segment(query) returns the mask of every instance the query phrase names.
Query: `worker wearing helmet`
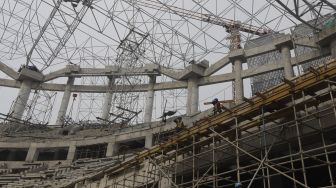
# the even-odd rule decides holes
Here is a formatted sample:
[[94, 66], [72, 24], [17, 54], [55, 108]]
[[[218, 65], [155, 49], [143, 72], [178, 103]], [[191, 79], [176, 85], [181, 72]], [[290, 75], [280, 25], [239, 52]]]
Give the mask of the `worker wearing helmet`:
[[216, 113], [221, 113], [222, 112], [221, 105], [218, 99], [216, 98], [212, 100], [212, 103], [214, 106], [213, 112], [214, 110], [214, 115], [218, 114]]

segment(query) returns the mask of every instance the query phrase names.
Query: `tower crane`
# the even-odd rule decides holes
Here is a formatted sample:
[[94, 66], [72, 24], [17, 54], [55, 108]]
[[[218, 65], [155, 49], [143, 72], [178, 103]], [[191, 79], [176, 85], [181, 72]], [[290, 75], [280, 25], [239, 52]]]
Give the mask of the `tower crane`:
[[259, 27], [233, 20], [221, 17], [211, 14], [205, 14], [188, 10], [178, 7], [170, 5], [165, 4], [158, 1], [148, 0], [142, 0], [136, 2], [136, 4], [142, 6], [153, 9], [167, 12], [178, 15], [182, 17], [186, 17], [197, 20], [205, 22], [224, 27], [230, 36], [226, 38], [230, 41], [230, 50], [239, 49], [241, 48], [241, 36], [240, 32], [244, 32], [261, 36], [274, 32], [270, 28], [263, 26], [264, 27]]

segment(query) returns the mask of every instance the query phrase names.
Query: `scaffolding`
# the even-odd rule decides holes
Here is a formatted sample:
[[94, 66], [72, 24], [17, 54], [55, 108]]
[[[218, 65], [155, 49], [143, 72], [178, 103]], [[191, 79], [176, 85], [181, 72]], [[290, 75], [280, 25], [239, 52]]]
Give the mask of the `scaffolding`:
[[82, 183], [87, 185], [104, 177], [110, 180], [106, 183], [112, 187], [231, 187], [235, 186], [252, 187], [335, 187], [336, 159], [334, 136], [336, 130], [334, 125], [336, 120], [336, 107], [334, 99], [336, 92], [336, 60], [317, 68], [311, 68], [309, 72], [292, 80], [287, 80], [283, 83], [255, 96], [244, 103], [213, 116], [202, 119], [194, 123], [192, 127], [179, 132], [165, 141], [154, 146], [148, 150], [137, 153], [135, 157], [108, 168], [88, 178], [82, 179], [66, 186], [67, 187]]

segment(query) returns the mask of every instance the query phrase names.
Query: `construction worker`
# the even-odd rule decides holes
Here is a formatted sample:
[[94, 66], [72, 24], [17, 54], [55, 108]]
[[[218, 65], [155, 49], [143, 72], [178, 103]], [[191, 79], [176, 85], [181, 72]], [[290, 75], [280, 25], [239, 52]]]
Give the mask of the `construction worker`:
[[213, 112], [214, 110], [214, 115], [218, 114], [216, 113], [221, 113], [222, 112], [222, 108], [220, 103], [216, 97], [215, 99], [213, 99], [211, 103], [212, 103], [214, 107]]
[[184, 128], [185, 130], [185, 126], [182, 120], [182, 117], [179, 117], [174, 120], [174, 121], [176, 124], [176, 129], [175, 127], [177, 133], [178, 132], [179, 132], [183, 130]]

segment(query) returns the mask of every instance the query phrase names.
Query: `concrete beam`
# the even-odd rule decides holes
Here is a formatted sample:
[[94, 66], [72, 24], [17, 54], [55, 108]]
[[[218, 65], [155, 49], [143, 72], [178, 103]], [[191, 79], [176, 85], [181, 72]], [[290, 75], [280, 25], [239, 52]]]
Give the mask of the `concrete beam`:
[[222, 58], [218, 61], [213, 64], [208, 68], [204, 71], [204, 76], [209, 76], [220, 70], [222, 68], [230, 63], [230, 61], [228, 57], [229, 56], [226, 56]]
[[[309, 52], [296, 57], [291, 58], [290, 63], [291, 61], [292, 66], [305, 63], [323, 57], [327, 56], [331, 53], [329, 49], [322, 49]], [[199, 79], [198, 85], [201, 86], [232, 81], [234, 80], [234, 73], [225, 73], [225, 74], [210, 76], [206, 76]], [[265, 73], [283, 68], [283, 66], [279, 68], [279, 63], [277, 60], [276, 62], [261, 66], [257, 70], [253, 69], [242, 70], [242, 78], [250, 77], [262, 74], [264, 70]], [[187, 83], [182, 81], [175, 81], [171, 82], [156, 83], [154, 86], [154, 91], [177, 89], [187, 88]], [[74, 85], [72, 89], [73, 92], [98, 93], [106, 93], [106, 86], [88, 85]], [[63, 92], [65, 90], [66, 84], [41, 83], [43, 84], [32, 83], [32, 88], [35, 89], [45, 90], [52, 91], [59, 91]], [[114, 86], [113, 91], [117, 92], [121, 92], [121, 88], [124, 91], [143, 92], [147, 92], [148, 84], [138, 85], [132, 87], [118, 86]], [[6, 79], [0, 78], [0, 86], [16, 88], [20, 88], [20, 82], [13, 80]], [[272, 65], [276, 63], [278, 65]]]
[[175, 80], [179, 80], [181, 73], [182, 72], [184, 71], [182, 70], [173, 69], [162, 66], [160, 66], [159, 71], [160, 73], [165, 75]]
[[302, 38], [293, 38], [293, 40], [295, 44], [295, 45], [307, 47], [314, 48], [318, 49], [319, 47], [318, 43], [317, 45], [317, 41], [316, 37], [304, 37]]
[[[72, 76], [76, 77], [87, 76], [121, 76], [126, 75], [130, 76], [145, 75], [159, 75], [161, 73], [176, 80], [185, 79], [180, 75], [188, 75], [190, 72], [190, 70], [182, 70], [172, 69], [164, 67], [154, 64], [150, 64], [143, 67], [136, 69], [136, 71], [127, 69], [122, 69], [112, 66], [109, 68], [81, 68], [77, 65], [68, 65], [64, 68], [48, 74], [44, 76], [33, 71], [29, 70], [27, 74], [25, 69], [21, 75], [21, 80], [25, 79], [27, 76], [31, 79], [38, 81], [46, 82], [60, 77], [67, 77]], [[276, 39], [274, 43], [268, 44], [250, 49], [244, 51], [246, 58], [252, 57], [276, 50], [282, 45], [286, 43], [292, 45], [289, 34], [284, 36]], [[314, 41], [318, 41], [320, 45], [325, 45], [332, 38], [335, 33], [335, 27], [323, 31], [318, 35], [317, 39], [311, 37], [307, 37], [293, 38], [294, 42], [298, 45], [313, 47], [317, 47]], [[229, 59], [230, 58], [226, 56], [221, 59], [210, 66], [203, 71], [199, 71], [193, 67], [191, 67], [191, 71], [206, 77], [211, 75], [230, 63]], [[0, 63], [0, 70], [2, 71], [13, 79], [19, 79], [20, 75], [15, 71], [3, 63]], [[336, 51], [336, 49], [334, 53], [336, 57]]]
[[0, 70], [8, 76], [15, 80], [18, 79], [19, 75], [17, 72], [10, 67], [5, 64], [1, 62], [0, 63]]
[[293, 47], [293, 42], [291, 36], [292, 35], [286, 34], [288, 35], [284, 35], [273, 39], [273, 43], [276, 48], [276, 49], [280, 49], [282, 46], [286, 46], [290, 48], [291, 50]]
[[160, 74], [157, 69], [157, 65], [148, 65], [144, 67], [140, 67], [136, 69], [131, 69], [121, 68], [114, 66], [108, 66], [104, 68], [80, 68], [79, 66], [75, 65], [67, 65], [67, 67], [48, 74], [44, 77], [43, 81], [45, 82], [61, 77], [68, 77], [70, 76], [75, 77], [96, 76], [112, 76], [116, 77], [120, 76], [124, 76], [155, 75], [160, 75]]
[[281, 61], [277, 61], [272, 63], [263, 65], [259, 67], [250, 68], [242, 71], [241, 76], [244, 80], [244, 78], [248, 78], [250, 77], [259, 75], [270, 72], [277, 70], [283, 69], [283, 64], [282, 66]]
[[273, 43], [268, 43], [270, 44], [266, 44], [262, 46], [255, 47], [250, 49], [247, 49], [243, 52], [245, 52], [245, 57], [248, 58], [254, 57], [260, 55], [274, 51], [278, 50], [277, 49]]
[[42, 82], [44, 77], [42, 73], [31, 70], [27, 68], [22, 68], [20, 72], [19, 71], [19, 75], [18, 79], [19, 81], [28, 80], [28, 79], [34, 81], [38, 82]]
[[209, 62], [205, 60], [202, 61], [202, 62], [194, 64], [191, 64], [185, 68], [185, 70], [180, 73], [179, 81], [180, 80], [186, 80], [190, 78], [191, 77], [203, 77], [204, 75], [205, 70], [209, 67]]

